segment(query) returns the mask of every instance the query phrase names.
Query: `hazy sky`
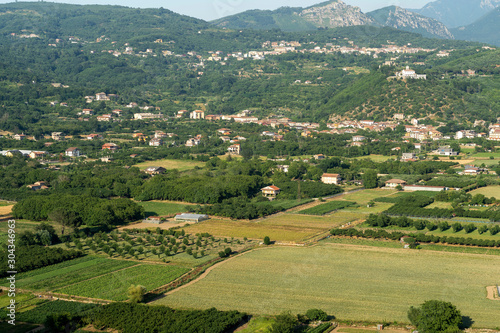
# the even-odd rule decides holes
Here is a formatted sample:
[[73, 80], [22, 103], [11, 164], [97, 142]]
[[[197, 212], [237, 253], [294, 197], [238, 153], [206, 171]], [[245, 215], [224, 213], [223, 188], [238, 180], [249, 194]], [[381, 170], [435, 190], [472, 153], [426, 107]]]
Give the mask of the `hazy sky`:
[[[120, 5], [132, 7], [151, 8], [157, 8], [162, 7], [173, 11], [179, 13], [207, 20], [211, 20], [245, 11], [251, 9], [275, 9], [282, 6], [299, 7], [306, 7], [325, 1], [323, 0], [229, 0], [127, 0], [49, 0], [46, 2], [58, 2], [74, 4], [107, 4]], [[406, 8], [420, 8], [433, 0], [343, 0], [346, 4], [359, 6], [365, 13], [373, 10], [391, 5], [396, 5]], [[14, 2], [12, 1], [0, 0], [0, 3]]]

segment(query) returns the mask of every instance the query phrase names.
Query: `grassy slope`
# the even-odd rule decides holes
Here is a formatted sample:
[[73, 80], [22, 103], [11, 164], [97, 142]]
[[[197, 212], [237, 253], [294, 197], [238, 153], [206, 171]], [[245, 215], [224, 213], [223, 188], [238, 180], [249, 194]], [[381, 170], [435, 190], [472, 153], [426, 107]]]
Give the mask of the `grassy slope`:
[[236, 309], [253, 313], [278, 313], [286, 309], [298, 314], [309, 308], [320, 308], [340, 319], [407, 321], [406, 312], [411, 305], [418, 305], [429, 299], [438, 299], [452, 302], [467, 316], [473, 318], [476, 327], [498, 327], [497, 315], [500, 310], [500, 302], [487, 301], [485, 287], [499, 283], [500, 269], [500, 257], [493, 256], [414, 251], [398, 249], [355, 247], [326, 244], [311, 248], [272, 248], [253, 252], [228, 262], [212, 271], [204, 280], [162, 299], [159, 303], [177, 307], [205, 308], [214, 306], [221, 310]]

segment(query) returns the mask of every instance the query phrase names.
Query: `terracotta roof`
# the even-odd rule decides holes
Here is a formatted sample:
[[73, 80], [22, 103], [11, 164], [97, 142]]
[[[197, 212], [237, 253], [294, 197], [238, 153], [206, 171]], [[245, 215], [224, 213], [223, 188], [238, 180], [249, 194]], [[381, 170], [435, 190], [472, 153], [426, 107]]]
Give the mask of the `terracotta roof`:
[[273, 185], [272, 186], [268, 186], [262, 189], [262, 190], [271, 189], [275, 191], [279, 191], [281, 189]]
[[323, 177], [339, 177], [339, 174], [334, 174], [326, 173], [321, 176]]

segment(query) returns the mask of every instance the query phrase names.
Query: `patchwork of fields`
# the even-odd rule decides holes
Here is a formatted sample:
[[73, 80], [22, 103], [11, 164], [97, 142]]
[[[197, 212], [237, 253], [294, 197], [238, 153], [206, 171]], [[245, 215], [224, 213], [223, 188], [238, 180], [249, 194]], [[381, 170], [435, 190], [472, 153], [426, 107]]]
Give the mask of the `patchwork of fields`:
[[[140, 284], [151, 290], [167, 284], [188, 271], [189, 269], [171, 265], [165, 265], [143, 264], [138, 262], [108, 259], [100, 257], [88, 256], [41, 268], [17, 275], [16, 286], [18, 288], [45, 292], [49, 291], [71, 295], [111, 300], [122, 301], [127, 299], [127, 289], [132, 284]], [[7, 281], [3, 278], [0, 285], [7, 286]]]
[[154, 303], [183, 308], [203, 308], [216, 307], [222, 310], [235, 309], [255, 314], [281, 313], [284, 309], [297, 313], [309, 308], [320, 308], [340, 319], [365, 320], [380, 320], [384, 318], [407, 322], [406, 313], [410, 306], [420, 304], [429, 299], [436, 299], [452, 302], [461, 310], [463, 315], [471, 317], [478, 327], [496, 327], [499, 323], [500, 303], [486, 299], [486, 287], [500, 283], [500, 257], [494, 256], [425, 251], [413, 251], [398, 249], [332, 244], [325, 244], [309, 248], [270, 248], [251, 252], [227, 262], [211, 271], [206, 278], [188, 287], [174, 293]]

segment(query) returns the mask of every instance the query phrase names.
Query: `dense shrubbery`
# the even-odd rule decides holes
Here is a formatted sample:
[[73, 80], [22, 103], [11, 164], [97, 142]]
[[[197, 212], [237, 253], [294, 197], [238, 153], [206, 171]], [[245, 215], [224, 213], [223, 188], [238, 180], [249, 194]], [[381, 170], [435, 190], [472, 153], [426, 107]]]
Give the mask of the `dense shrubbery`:
[[196, 212], [210, 215], [230, 217], [237, 219], [253, 219], [269, 215], [283, 210], [282, 206], [273, 206], [266, 200], [268, 202], [263, 202], [256, 204], [248, 201], [248, 199], [239, 197], [241, 198], [234, 198], [225, 200], [221, 203], [209, 206], [209, 205], [196, 209]]
[[96, 328], [103, 329], [111, 328], [126, 333], [160, 332], [165, 333], [192, 332], [221, 333], [235, 327], [246, 315], [242, 313], [235, 311], [222, 312], [215, 309], [202, 310], [176, 310], [162, 306], [151, 306], [123, 303], [114, 303], [98, 308], [90, 317], [91, 322]]
[[[52, 248], [33, 245], [35, 246], [20, 246], [16, 247], [16, 271], [19, 273], [54, 264], [79, 257], [83, 255], [82, 251], [70, 250], [64, 250], [61, 248]], [[5, 249], [0, 252], [0, 277], [9, 276], [6, 272], [10, 270], [7, 266], [8, 260], [8, 253]]]
[[249, 176], [245, 175], [212, 177], [204, 176], [189, 176], [179, 178], [176, 174], [168, 175], [156, 176], [148, 182], [143, 185], [136, 199], [141, 201], [156, 200], [166, 200], [183, 201], [197, 203], [203, 203], [214, 204], [233, 197], [243, 196], [247, 197], [255, 195], [264, 185], [263, 178], [257, 175]]
[[128, 199], [117, 199], [109, 200], [80, 195], [50, 195], [46, 196], [36, 196], [25, 199], [17, 203], [13, 209], [13, 214], [15, 218], [19, 218], [38, 221], [55, 218], [51, 214], [56, 211], [66, 223], [67, 222], [65, 226], [77, 227], [81, 224], [92, 226], [115, 225], [137, 220], [143, 217], [144, 209], [136, 203]]
[[437, 177], [427, 182], [426, 185], [431, 186], [443, 186], [453, 188], [464, 188], [468, 186], [470, 186], [476, 183], [476, 179], [473, 179], [465, 177], [460, 177], [456, 176], [458, 177]]
[[[314, 182], [306, 182], [300, 182], [300, 194], [302, 198], [318, 198], [332, 195], [344, 192], [339, 186], [320, 183]], [[275, 183], [281, 190], [280, 198], [286, 198], [293, 199], [297, 198], [298, 194], [299, 187], [298, 182], [288, 181], [290, 182], [281, 182]]]
[[361, 237], [365, 238], [382, 239], [398, 240], [405, 236], [411, 236], [417, 243], [439, 243], [455, 245], [461, 245], [485, 247], [500, 247], [500, 240], [475, 239], [471, 238], [455, 237], [428, 235], [421, 233], [412, 233], [410, 234], [397, 231], [391, 232], [384, 230], [359, 230], [351, 228], [353, 229], [334, 229], [330, 231], [331, 235], [336, 236]]

